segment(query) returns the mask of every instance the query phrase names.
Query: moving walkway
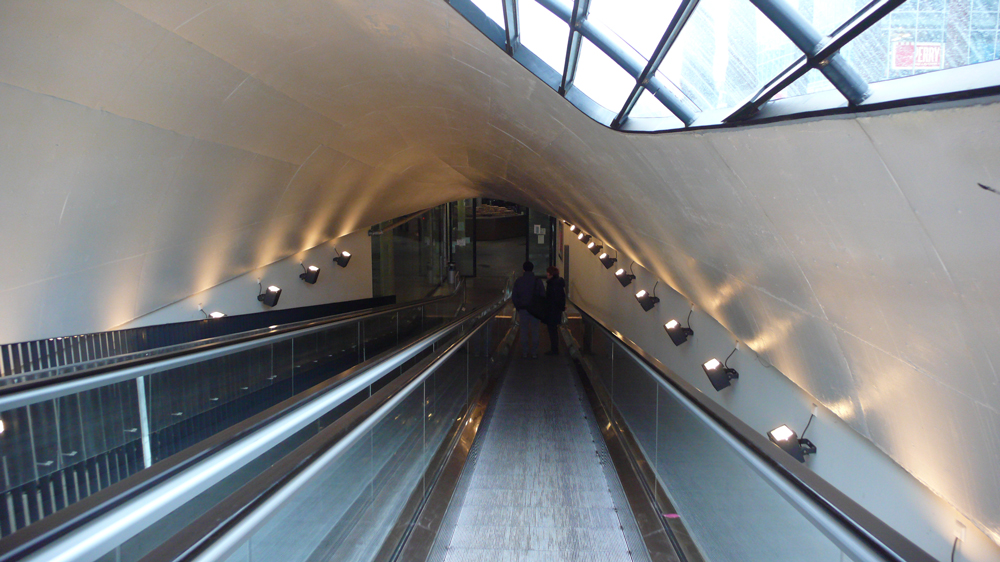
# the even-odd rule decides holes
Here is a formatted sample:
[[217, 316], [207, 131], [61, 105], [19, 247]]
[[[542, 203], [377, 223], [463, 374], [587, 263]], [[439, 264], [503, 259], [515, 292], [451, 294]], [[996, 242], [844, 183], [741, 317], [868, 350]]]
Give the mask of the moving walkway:
[[[124, 423], [106, 416], [79, 424], [83, 432], [108, 434], [131, 428], [131, 475], [71, 502], [38, 521], [0, 539], [0, 560], [210, 561], [429, 560], [926, 560], [932, 558], [752, 431], [628, 341], [582, 312], [572, 314], [564, 335], [573, 355], [533, 360], [510, 359], [516, 328], [506, 290], [484, 305], [450, 314], [428, 314], [429, 307], [455, 305], [422, 304], [420, 329], [399, 330], [419, 315], [407, 306], [308, 326], [293, 326], [66, 377], [42, 377], [19, 388], [0, 389], [0, 412], [8, 412], [101, 392], [137, 399], [136, 415]], [[35, 483], [34, 493], [20, 496], [27, 513], [65, 490], [82, 490], [72, 471]], [[188, 433], [165, 423], [214, 411], [202, 432], [172, 449], [153, 445]], [[268, 396], [221, 408], [263, 388]]]

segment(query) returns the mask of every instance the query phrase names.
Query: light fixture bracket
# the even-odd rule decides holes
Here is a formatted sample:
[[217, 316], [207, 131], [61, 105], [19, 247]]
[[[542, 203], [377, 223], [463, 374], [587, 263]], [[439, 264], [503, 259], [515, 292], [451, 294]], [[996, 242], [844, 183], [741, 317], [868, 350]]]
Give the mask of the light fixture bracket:
[[352, 256], [349, 252], [339, 252], [335, 246], [335, 252], [336, 256], [333, 258], [333, 262], [338, 266], [346, 268]]
[[679, 346], [687, 341], [690, 337], [694, 335], [694, 331], [689, 327], [685, 327], [679, 324], [676, 320], [672, 320], [676, 325], [672, 327], [668, 327], [670, 323], [665, 324], [664, 327], [672, 342], [675, 346]]
[[258, 295], [257, 296], [257, 300], [264, 304], [265, 306], [272, 307], [276, 306], [279, 300], [282, 291], [278, 286], [271, 285], [265, 290], [261, 287]]
[[318, 280], [320, 272], [320, 268], [313, 266], [309, 266], [308, 268], [303, 264], [299, 264], [303, 266], [304, 272], [299, 275], [300, 279], [309, 284], [315, 284]]

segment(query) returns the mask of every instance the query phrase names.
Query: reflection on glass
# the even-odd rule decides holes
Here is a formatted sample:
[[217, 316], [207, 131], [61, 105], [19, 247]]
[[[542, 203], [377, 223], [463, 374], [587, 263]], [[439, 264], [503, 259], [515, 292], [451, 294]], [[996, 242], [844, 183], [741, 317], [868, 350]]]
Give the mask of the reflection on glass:
[[867, 0], [787, 0], [789, 4], [795, 8], [805, 20], [811, 23], [818, 32], [824, 35], [829, 35], [848, 20], [869, 3]]
[[589, 20], [599, 21], [611, 29], [647, 60], [651, 57], [669, 23], [675, 14], [680, 3], [679, 0], [591, 0]]
[[683, 123], [655, 98], [653, 94], [646, 90], [640, 96], [630, 115], [631, 117], [642, 118], [646, 117], [667, 118], [671, 118], [671, 123], [664, 125], [663, 128], [683, 127]]
[[834, 87], [819, 70], [813, 69], [778, 93], [771, 99], [776, 99], [788, 98], [830, 90], [834, 89]]
[[522, 45], [531, 51], [561, 75], [563, 70], [569, 35], [569, 27], [556, 16], [533, 0], [523, 0], [519, 3], [521, 40]]
[[683, 91], [686, 96], [701, 110], [737, 107], [802, 54], [781, 31], [750, 3], [743, 0], [702, 0], [694, 12], [661, 66], [660, 71]]
[[501, 28], [505, 28], [505, 22], [503, 8], [501, 0], [472, 0], [472, 3], [478, 7], [492, 20], [498, 24]]
[[635, 85], [635, 79], [596, 46], [588, 40], [584, 39], [581, 45], [581, 51], [574, 85], [596, 102], [606, 108], [616, 113], [620, 111]]
[[844, 48], [842, 52], [866, 81], [874, 82], [995, 60], [999, 57], [997, 46], [999, 3], [995, 0], [975, 0], [971, 2], [951, 3], [940, 0], [909, 0], [873, 26]]
[[802, 560], [802, 551], [808, 551], [810, 560], [837, 562], [846, 559], [839, 549], [752, 469], [728, 443], [685, 406], [618, 343], [589, 320], [584, 320], [583, 352], [596, 368], [600, 378], [596, 392], [612, 399], [616, 417], [620, 415], [655, 474], [647, 483], [660, 489], [668, 498], [673, 512], [706, 560], [761, 560], [788, 562]]

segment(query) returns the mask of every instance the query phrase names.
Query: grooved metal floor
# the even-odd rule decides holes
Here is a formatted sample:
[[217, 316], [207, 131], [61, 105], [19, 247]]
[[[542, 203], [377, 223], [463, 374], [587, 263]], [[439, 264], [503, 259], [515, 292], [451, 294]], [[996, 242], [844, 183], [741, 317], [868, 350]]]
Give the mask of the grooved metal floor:
[[632, 560], [597, 451], [586, 415], [591, 415], [564, 356], [533, 359], [515, 359], [511, 364], [494, 407], [445, 558], [449, 562], [482, 561], [546, 561], [603, 562]]

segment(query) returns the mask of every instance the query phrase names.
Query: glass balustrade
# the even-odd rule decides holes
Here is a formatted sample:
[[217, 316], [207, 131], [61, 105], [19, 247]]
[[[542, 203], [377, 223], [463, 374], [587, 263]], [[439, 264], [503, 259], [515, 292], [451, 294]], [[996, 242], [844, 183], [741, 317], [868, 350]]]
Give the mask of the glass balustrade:
[[[0, 412], [0, 538], [50, 515], [331, 378], [372, 357], [413, 340], [455, 318], [464, 300], [462, 293], [407, 308], [379, 312], [199, 362]], [[125, 361], [187, 350], [211, 344], [234, 342], [249, 335], [268, 335], [274, 328], [206, 340], [18, 377], [20, 381], [52, 378]]]

